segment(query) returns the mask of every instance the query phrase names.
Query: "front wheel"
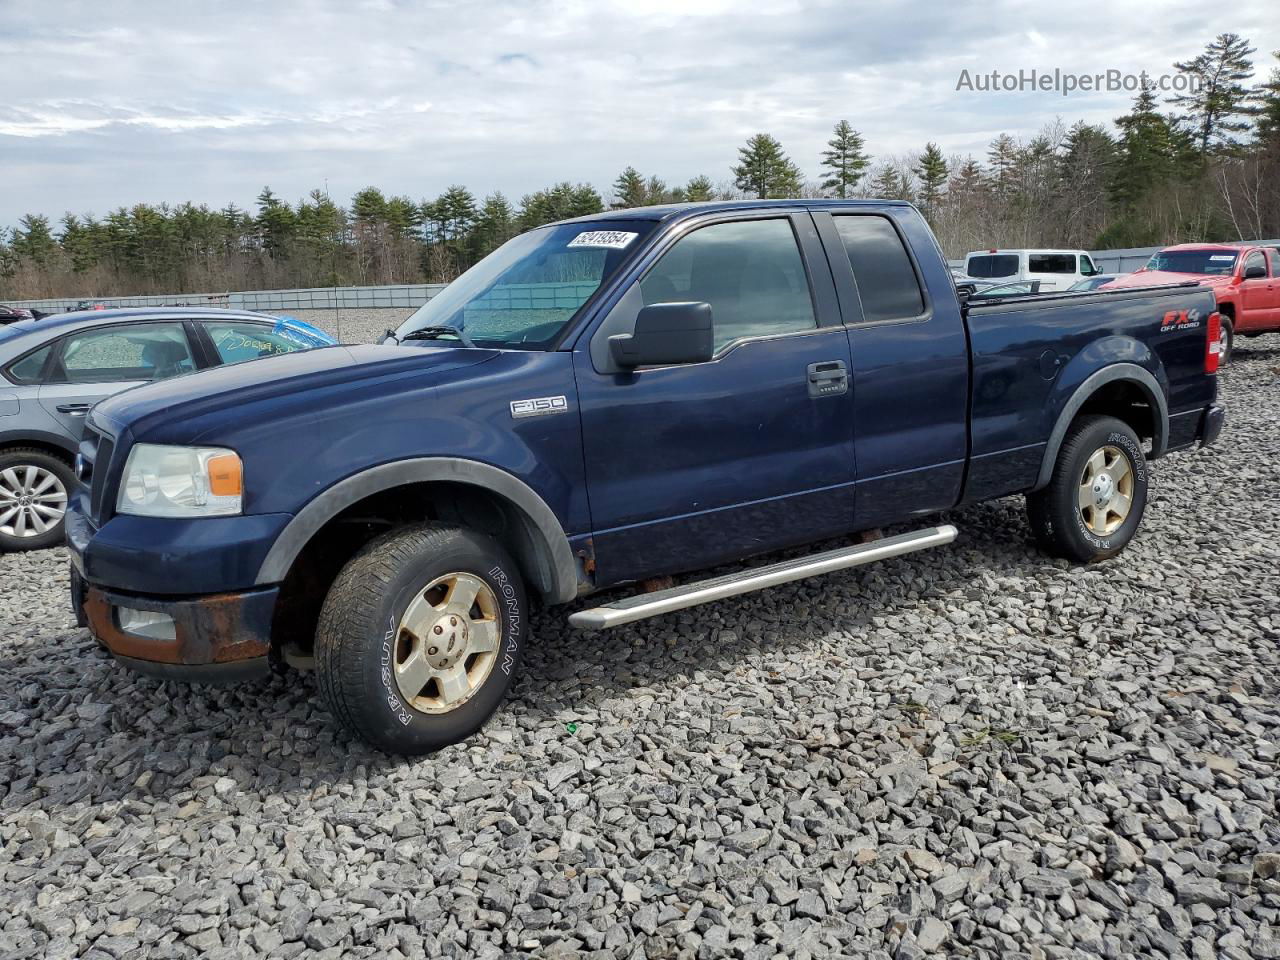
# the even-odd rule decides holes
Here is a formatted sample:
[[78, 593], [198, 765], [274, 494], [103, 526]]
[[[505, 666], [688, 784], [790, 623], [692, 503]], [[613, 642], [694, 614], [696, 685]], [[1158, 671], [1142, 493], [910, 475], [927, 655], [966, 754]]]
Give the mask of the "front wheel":
[[1084, 416], [1074, 422], [1063, 440], [1050, 482], [1045, 488], [1027, 495], [1027, 512], [1034, 536], [1042, 548], [1054, 555], [1085, 564], [1117, 555], [1133, 537], [1141, 521], [1147, 497], [1148, 485], [1147, 463], [1138, 437], [1131, 427], [1114, 417]]
[[499, 706], [517, 670], [527, 626], [526, 597], [519, 573], [505, 550], [489, 536], [455, 526], [423, 524], [394, 530], [370, 542], [339, 573], [321, 609], [315, 641], [315, 662], [319, 688], [336, 718], [358, 737], [390, 753], [418, 756], [460, 741], [478, 731]]
[[1226, 316], [1222, 316], [1220, 320], [1219, 347], [1219, 366], [1225, 365], [1230, 357], [1233, 348], [1234, 338], [1234, 330], [1232, 321]]

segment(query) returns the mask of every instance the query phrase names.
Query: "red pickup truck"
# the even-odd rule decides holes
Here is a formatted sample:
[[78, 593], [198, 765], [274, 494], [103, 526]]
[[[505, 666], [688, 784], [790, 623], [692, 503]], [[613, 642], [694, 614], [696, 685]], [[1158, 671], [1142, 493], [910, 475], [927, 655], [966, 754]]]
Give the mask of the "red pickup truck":
[[1220, 362], [1226, 362], [1236, 334], [1252, 337], [1265, 333], [1280, 331], [1280, 248], [1248, 244], [1183, 244], [1165, 248], [1154, 254], [1143, 268], [1108, 284], [1103, 289], [1138, 287], [1194, 281], [1214, 289], [1221, 320], [1220, 335]]

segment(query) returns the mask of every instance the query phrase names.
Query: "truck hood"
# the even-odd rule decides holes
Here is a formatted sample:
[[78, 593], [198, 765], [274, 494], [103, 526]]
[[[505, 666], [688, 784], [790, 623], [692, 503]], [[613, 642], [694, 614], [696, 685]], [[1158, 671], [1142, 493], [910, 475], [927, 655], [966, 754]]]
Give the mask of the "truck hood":
[[136, 439], [155, 427], [195, 420], [215, 412], [225, 416], [235, 408], [287, 397], [291, 408], [306, 404], [309, 393], [333, 384], [393, 377], [438, 374], [487, 361], [498, 355], [498, 351], [426, 344], [422, 346], [364, 345], [325, 347], [223, 366], [126, 390], [98, 403], [89, 414], [89, 424], [115, 436], [129, 430]]
[[1229, 285], [1232, 279], [1231, 275], [1213, 276], [1201, 274], [1164, 271], [1138, 271], [1124, 276], [1103, 286], [1105, 290], [1126, 287], [1137, 287], [1167, 285], [1191, 282], [1216, 288]]

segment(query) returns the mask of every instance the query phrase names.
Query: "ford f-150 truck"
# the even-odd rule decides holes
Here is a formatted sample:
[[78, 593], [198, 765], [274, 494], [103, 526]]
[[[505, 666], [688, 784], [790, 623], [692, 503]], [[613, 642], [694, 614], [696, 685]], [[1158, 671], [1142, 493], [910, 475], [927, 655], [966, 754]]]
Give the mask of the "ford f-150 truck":
[[359, 736], [388, 751], [418, 754], [469, 736], [495, 711], [520, 663], [532, 603], [567, 604], [597, 591], [895, 524], [909, 531], [849, 545], [573, 610], [571, 624], [598, 629], [950, 541], [956, 528], [913, 524], [962, 504], [1025, 493], [1034, 537], [1049, 552], [1082, 563], [1114, 556], [1134, 536], [1147, 501], [1150, 459], [1218, 437], [1224, 413], [1215, 403], [1218, 331], [1212, 290], [1199, 286], [961, 301], [937, 243], [917, 211], [906, 203], [811, 200], [693, 204], [619, 211], [538, 228], [511, 240], [436, 296], [378, 345], [328, 347], [146, 385], [103, 401], [91, 411], [76, 470], [82, 482], [67, 515], [74, 605], [100, 642], [125, 665], [171, 679], [235, 680], [277, 669], [312, 667], [332, 713]]

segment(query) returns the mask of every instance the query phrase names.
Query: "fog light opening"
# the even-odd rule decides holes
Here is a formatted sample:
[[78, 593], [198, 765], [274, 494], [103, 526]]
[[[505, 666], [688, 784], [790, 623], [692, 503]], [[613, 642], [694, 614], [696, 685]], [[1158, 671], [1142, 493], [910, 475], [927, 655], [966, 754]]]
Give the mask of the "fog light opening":
[[159, 640], [176, 640], [176, 626], [172, 617], [163, 613], [120, 606], [115, 608], [117, 625], [123, 632]]

